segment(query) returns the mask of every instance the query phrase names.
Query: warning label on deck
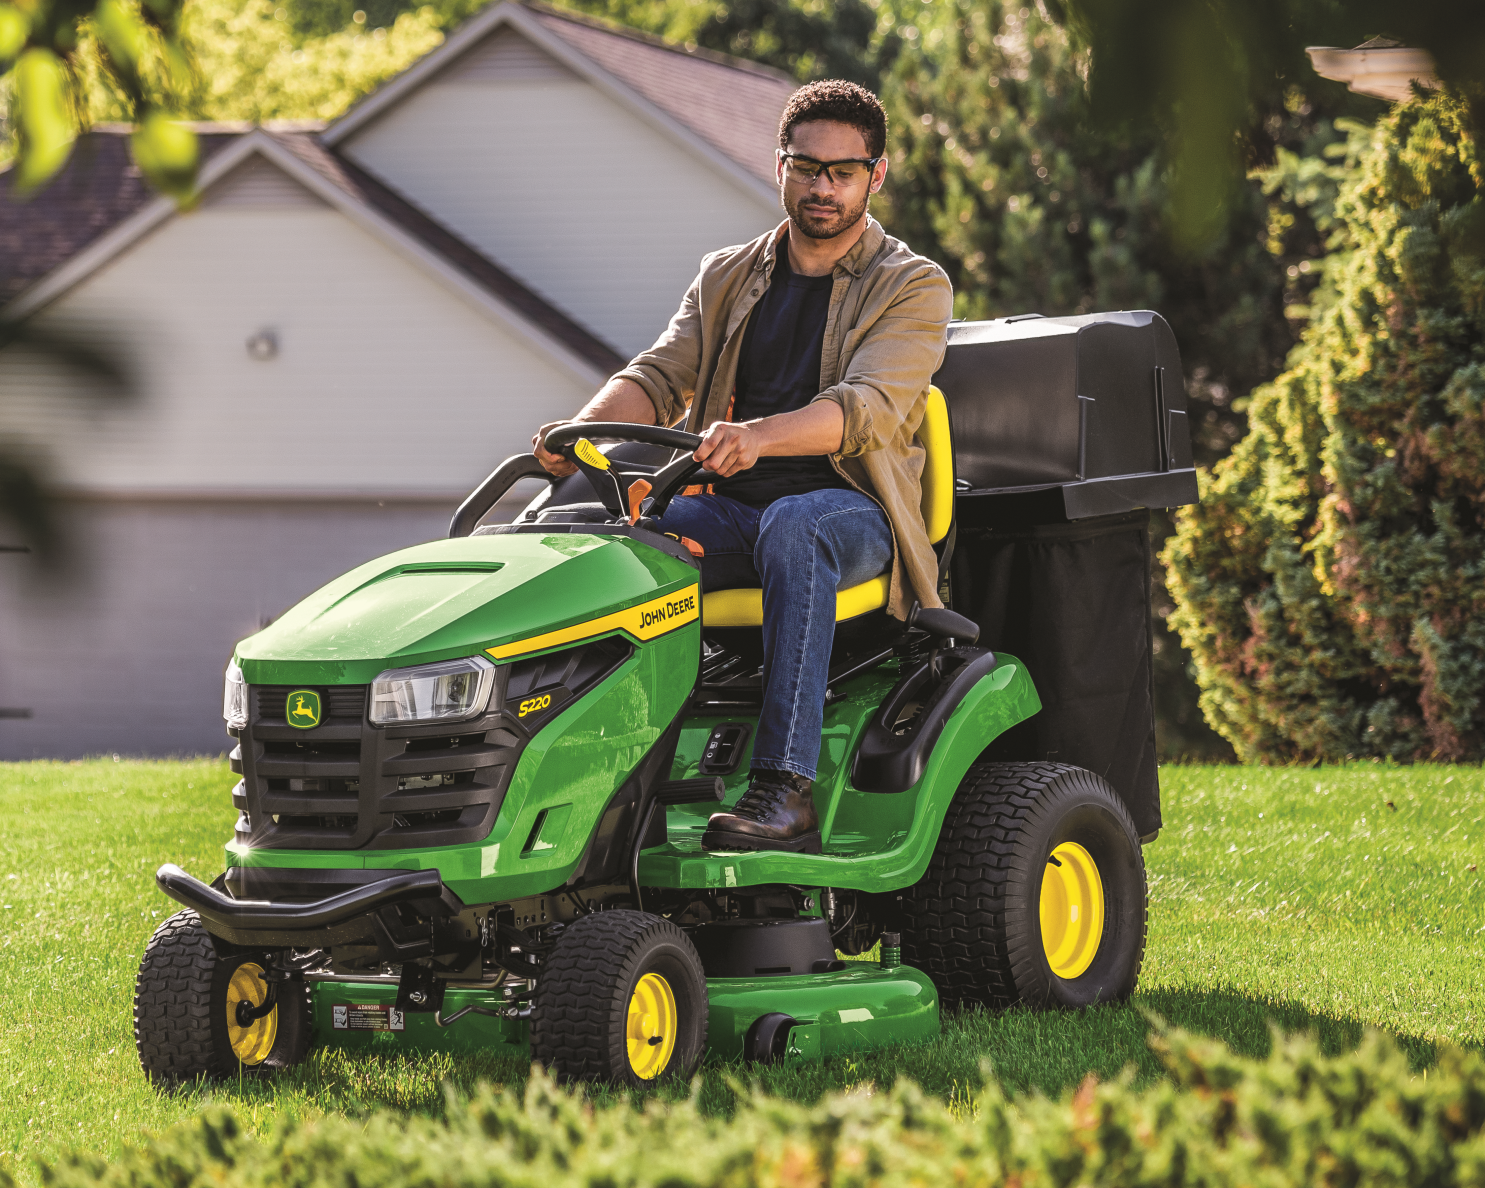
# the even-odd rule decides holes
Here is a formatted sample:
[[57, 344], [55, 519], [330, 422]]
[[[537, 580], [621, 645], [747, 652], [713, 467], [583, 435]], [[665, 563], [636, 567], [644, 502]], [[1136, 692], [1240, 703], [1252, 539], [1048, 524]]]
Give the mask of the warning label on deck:
[[337, 1030], [364, 1030], [401, 1032], [405, 1030], [405, 1013], [387, 1004], [332, 1004], [333, 1027]]

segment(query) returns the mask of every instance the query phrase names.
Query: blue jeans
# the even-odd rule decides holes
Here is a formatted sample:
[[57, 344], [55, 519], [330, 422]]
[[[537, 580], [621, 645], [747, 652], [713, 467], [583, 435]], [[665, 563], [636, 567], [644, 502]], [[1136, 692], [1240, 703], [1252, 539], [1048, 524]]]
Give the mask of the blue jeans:
[[830, 653], [834, 642], [836, 591], [871, 579], [890, 567], [893, 556], [892, 534], [883, 510], [870, 498], [851, 489], [828, 489], [778, 499], [762, 511], [718, 494], [674, 498], [660, 522], [664, 531], [693, 539], [705, 549], [709, 561], [728, 559], [744, 572], [750, 560], [762, 589], [764, 673], [764, 697], [752, 753], [752, 770], [788, 771], [812, 780], [817, 770]]

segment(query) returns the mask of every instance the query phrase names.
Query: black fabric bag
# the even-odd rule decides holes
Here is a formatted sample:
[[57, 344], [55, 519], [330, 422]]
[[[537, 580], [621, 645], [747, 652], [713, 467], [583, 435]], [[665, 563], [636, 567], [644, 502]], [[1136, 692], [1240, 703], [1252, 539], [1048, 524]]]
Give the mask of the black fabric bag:
[[1042, 701], [1042, 710], [995, 741], [986, 758], [1001, 760], [1046, 760], [1082, 766], [1106, 778], [1124, 800], [1142, 837], [1150, 837], [1161, 825], [1156, 759], [1149, 618], [1151, 561], [1147, 510], [1066, 523], [970, 526], [961, 519], [952, 566], [954, 608], [980, 624], [982, 644], [1010, 653], [1026, 663]]

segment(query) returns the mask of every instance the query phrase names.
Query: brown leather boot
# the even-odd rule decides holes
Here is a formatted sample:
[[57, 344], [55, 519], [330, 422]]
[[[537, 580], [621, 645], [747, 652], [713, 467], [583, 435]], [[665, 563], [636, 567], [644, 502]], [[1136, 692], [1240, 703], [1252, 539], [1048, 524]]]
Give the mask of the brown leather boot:
[[812, 781], [791, 772], [759, 770], [752, 773], [748, 790], [732, 810], [711, 815], [702, 840], [702, 849], [729, 851], [775, 850], [818, 854], [821, 850], [818, 816], [811, 795]]

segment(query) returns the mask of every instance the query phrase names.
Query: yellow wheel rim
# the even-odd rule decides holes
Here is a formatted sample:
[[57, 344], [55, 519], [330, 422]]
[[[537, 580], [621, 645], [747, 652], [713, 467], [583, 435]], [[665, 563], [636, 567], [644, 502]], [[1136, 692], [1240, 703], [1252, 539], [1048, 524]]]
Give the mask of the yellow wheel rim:
[[277, 1007], [243, 1027], [238, 1021], [239, 1004], [246, 1002], [252, 1008], [260, 1007], [267, 997], [268, 984], [261, 976], [264, 972], [261, 966], [252, 962], [245, 962], [237, 967], [229, 981], [226, 999], [226, 1009], [229, 1043], [236, 1058], [244, 1065], [255, 1066], [267, 1059], [275, 1044], [277, 1032]]
[[1039, 917], [1044, 950], [1052, 972], [1062, 979], [1074, 979], [1085, 972], [1096, 956], [1103, 934], [1105, 907], [1103, 888], [1096, 863], [1086, 849], [1075, 843], [1067, 842], [1057, 847], [1047, 861], [1040, 894]]
[[667, 1066], [675, 1049], [678, 1015], [675, 997], [666, 979], [654, 972], [642, 976], [635, 988], [628, 1005], [626, 1027], [627, 1048], [630, 1065], [636, 1076], [644, 1080], [655, 1079]]

